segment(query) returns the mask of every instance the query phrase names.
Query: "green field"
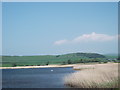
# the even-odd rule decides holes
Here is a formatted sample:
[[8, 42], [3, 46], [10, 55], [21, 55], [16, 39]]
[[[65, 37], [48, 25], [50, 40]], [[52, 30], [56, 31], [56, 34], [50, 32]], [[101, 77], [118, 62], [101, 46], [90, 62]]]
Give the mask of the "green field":
[[[107, 55], [107, 57], [103, 55], [95, 53], [69, 53], [71, 54], [57, 55], [46, 55], [30, 56], [2, 56], [2, 66], [4, 67], [8, 67], [23, 66], [29, 66], [36, 65], [38, 66], [42, 65], [57, 64], [63, 65], [68, 64], [83, 63], [84, 63], [98, 62], [99, 63], [104, 62], [104, 63], [108, 62], [107, 58], [109, 58]], [[118, 57], [113, 57], [116, 58]]]

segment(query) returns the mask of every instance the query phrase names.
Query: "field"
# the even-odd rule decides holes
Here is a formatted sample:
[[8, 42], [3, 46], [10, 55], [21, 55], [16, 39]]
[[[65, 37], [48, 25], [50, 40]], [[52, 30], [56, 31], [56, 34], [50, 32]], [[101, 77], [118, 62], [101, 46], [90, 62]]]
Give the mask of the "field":
[[9, 67], [24, 66], [39, 66], [48, 65], [55, 64], [62, 65], [71, 64], [82, 63], [86, 64], [84, 63], [104, 63], [108, 62], [107, 57], [106, 57], [103, 55], [95, 53], [69, 53], [71, 54], [57, 55], [46, 55], [30, 56], [2, 56], [2, 66], [5, 67]]
[[66, 86], [78, 88], [118, 88], [118, 63], [109, 63], [107, 64], [103, 64], [87, 65], [81, 65], [75, 67], [73, 68], [76, 69], [76, 68], [77, 67], [77, 70], [81, 70], [79, 71], [69, 75], [64, 78], [65, 84]]

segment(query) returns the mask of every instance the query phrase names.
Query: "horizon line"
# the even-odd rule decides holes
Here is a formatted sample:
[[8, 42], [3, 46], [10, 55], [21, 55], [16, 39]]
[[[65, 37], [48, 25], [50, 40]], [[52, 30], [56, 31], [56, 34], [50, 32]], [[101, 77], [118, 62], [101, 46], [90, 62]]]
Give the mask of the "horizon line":
[[71, 52], [69, 53], [56, 54], [37, 54], [25, 55], [11, 55], [5, 54], [7, 55], [3, 54], [5, 55], [0, 55], [1, 56], [36, 56], [49, 55], [54, 55], [52, 56], [57, 55], [63, 55], [67, 54], [80, 53], [93, 53], [105, 55], [109, 54], [113, 54], [118, 55], [118, 53], [103, 53], [91, 52]]
[[119, 2], [120, 0], [1, 0], [1, 2]]

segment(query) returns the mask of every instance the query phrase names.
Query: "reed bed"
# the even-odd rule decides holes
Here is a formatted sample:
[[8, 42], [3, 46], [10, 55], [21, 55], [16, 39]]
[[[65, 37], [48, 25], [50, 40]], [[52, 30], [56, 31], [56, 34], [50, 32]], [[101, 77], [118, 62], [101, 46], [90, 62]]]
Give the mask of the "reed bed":
[[118, 88], [118, 64], [116, 63], [112, 63], [108, 64], [98, 64], [91, 66], [93, 65], [89, 66], [88, 64], [88, 68], [85, 64], [85, 67], [81, 65], [81, 67], [79, 66], [80, 71], [73, 73], [69, 75], [64, 78], [65, 84], [66, 86], [78, 88]]

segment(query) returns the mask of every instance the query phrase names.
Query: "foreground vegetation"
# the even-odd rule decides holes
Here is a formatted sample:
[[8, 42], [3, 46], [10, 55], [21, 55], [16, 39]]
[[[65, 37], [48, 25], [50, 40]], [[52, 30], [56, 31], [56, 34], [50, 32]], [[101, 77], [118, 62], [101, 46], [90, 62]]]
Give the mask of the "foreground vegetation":
[[78, 66], [79, 67], [79, 68], [81, 71], [76, 72], [67, 76], [64, 78], [65, 84], [66, 86], [78, 88], [118, 88], [118, 63], [111, 63], [107, 64], [100, 64], [92, 65], [88, 65], [88, 68], [87, 65], [79, 66], [78, 65], [77, 69], [78, 71]]
[[112, 56], [112, 57], [105, 56], [100, 54], [94, 53], [69, 53], [71, 54], [57, 55], [47, 55], [31, 56], [2, 56], [2, 66], [5, 67], [9, 67], [24, 66], [41, 66], [46, 65], [57, 64], [62, 65], [71, 64], [82, 63], [86, 64], [84, 63], [106, 63], [111, 60], [107, 60], [110, 58], [115, 62], [117, 61], [113, 59], [116, 58]]

